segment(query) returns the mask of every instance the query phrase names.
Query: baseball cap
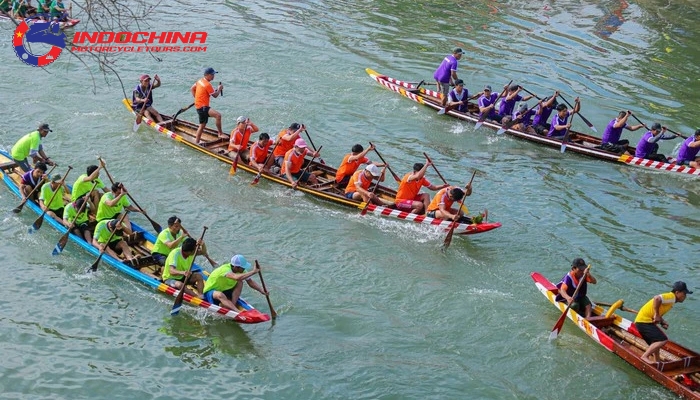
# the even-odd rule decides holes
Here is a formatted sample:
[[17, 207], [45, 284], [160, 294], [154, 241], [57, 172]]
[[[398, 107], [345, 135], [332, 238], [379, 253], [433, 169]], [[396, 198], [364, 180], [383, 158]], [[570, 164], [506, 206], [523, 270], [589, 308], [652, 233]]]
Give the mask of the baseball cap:
[[205, 69], [204, 72], [205, 76], [207, 74], [214, 74], [219, 73], [213, 69], [215, 68], [209, 67]]
[[62, 179], [61, 175], [57, 174], [55, 174], [51, 179], [52, 182], [57, 182], [61, 180]]
[[575, 267], [582, 270], [586, 268], [586, 262], [581, 258], [575, 258], [572, 262], [572, 267]]
[[237, 254], [231, 258], [231, 265], [235, 267], [240, 267], [244, 269], [244, 272], [248, 272], [251, 268], [251, 263], [247, 261], [245, 257], [243, 255]]
[[108, 224], [107, 223], [109, 229], [114, 230], [117, 226], [118, 221], [117, 219], [113, 219], [109, 221]]
[[526, 110], [530, 107], [528, 107], [527, 103], [521, 103], [518, 110], [521, 112], [527, 111]]
[[465, 52], [460, 48], [459, 47], [454, 49], [453, 54], [462, 54]]
[[464, 83], [465, 82], [461, 79], [457, 79], [454, 83], [455, 86], [463, 85]]
[[38, 128], [40, 130], [46, 130], [50, 132], [52, 132], [52, 130], [50, 128], [48, 123], [41, 123]]
[[246, 121], [247, 119], [247, 117], [243, 116], [239, 116], [237, 119], [237, 123], [242, 123]]
[[491, 91], [492, 91], [492, 89], [490, 85], [485, 85], [484, 88], [484, 90]]
[[143, 74], [145, 75], [141, 75], [139, 80], [142, 81], [147, 79], [151, 79], [149, 75], [147, 74]]
[[652, 124], [651, 129], [652, 130], [661, 130], [662, 127], [660, 123], [656, 122]]
[[688, 289], [686, 283], [682, 281], [678, 281], [673, 284], [672, 292], [684, 292], [688, 294], [692, 294], [693, 292], [689, 290]]
[[373, 164], [370, 164], [365, 167], [365, 168], [371, 175], [375, 177], [379, 177], [381, 174], [378, 167], [377, 166]]
[[297, 130], [301, 127], [299, 123], [292, 123], [289, 127], [290, 130]]
[[307, 144], [303, 138], [297, 138], [294, 144], [295, 147], [303, 148], [307, 148]]

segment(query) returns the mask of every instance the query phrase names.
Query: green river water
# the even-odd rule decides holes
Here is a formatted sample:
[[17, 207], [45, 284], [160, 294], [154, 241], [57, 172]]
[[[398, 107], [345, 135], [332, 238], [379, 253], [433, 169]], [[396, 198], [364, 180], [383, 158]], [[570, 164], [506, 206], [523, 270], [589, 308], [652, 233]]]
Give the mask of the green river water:
[[[441, 59], [456, 45], [466, 50], [458, 72], [473, 93], [488, 83], [498, 88], [511, 79], [542, 95], [557, 89], [582, 99], [582, 112], [601, 131], [619, 110], [630, 109], [647, 122], [657, 121], [688, 134], [698, 126], [700, 13], [696, 1], [639, 0], [463, 1], [175, 1], [160, 5], [147, 30], [208, 31], [207, 53], [161, 53], [162, 63], [145, 54], [123, 54], [114, 65], [130, 91], [142, 73], [160, 74], [164, 86], [154, 91], [156, 108], [169, 114], [190, 103], [189, 86], [211, 65], [226, 86], [225, 96], [211, 101], [224, 115], [224, 130], [231, 131], [237, 116], [246, 114], [264, 130], [273, 133], [295, 121], [304, 122], [327, 163], [337, 164], [354, 143], [373, 141], [398, 173], [403, 175], [427, 151], [449, 181], [464, 184], [475, 168], [474, 194], [466, 202], [472, 211], [489, 208], [490, 220], [503, 222], [503, 228], [481, 235], [454, 239], [447, 253], [440, 249], [445, 234], [423, 225], [366, 215], [263, 181], [256, 188], [248, 185], [253, 176], [242, 171], [230, 178], [226, 165], [144, 128], [131, 132], [133, 119], [121, 105], [122, 89], [112, 75], [108, 85], [96, 70], [94, 84], [82, 63], [66, 54], [44, 70], [27, 66], [16, 58], [11, 43], [13, 24], [0, 22], [0, 106], [3, 110], [0, 145], [5, 150], [42, 120], [55, 130], [44, 141], [48, 154], [63, 166], [73, 165], [72, 181], [99, 155], [106, 159], [110, 171], [160, 224], [175, 213], [193, 234], [206, 224], [210, 254], [221, 263], [237, 252], [261, 261], [279, 318], [273, 323], [238, 325], [190, 308], [175, 318], [169, 316], [171, 301], [102, 264], [97, 274], [83, 273], [95, 259], [71, 243], [58, 258], [50, 254], [60, 235], [48, 225], [30, 236], [26, 231], [37, 215], [10, 212], [20, 201], [3, 185], [0, 189], [0, 246], [4, 287], [0, 310], [0, 399], [194, 399], [219, 398], [304, 399], [673, 399], [674, 395], [589, 339], [568, 321], [556, 342], [546, 340], [559, 314], [536, 289], [529, 274], [537, 270], [556, 282], [565, 274], [573, 257], [587, 260], [599, 282], [588, 290], [591, 299], [611, 302], [621, 298], [633, 309], [684, 279], [692, 289], [700, 288], [700, 186], [696, 178], [646, 171], [543, 148], [445, 117], [382, 88], [365, 75], [365, 67], [408, 81], [429, 80]], [[697, 350], [700, 346], [697, 293], [668, 313], [670, 338]], [[264, 297], [246, 287], [242, 296], [267, 313]], [[662, 152], [673, 153], [680, 141], [662, 143]], [[643, 132], [625, 133], [634, 144]], [[132, 221], [150, 227], [142, 216], [134, 215]], [[577, 119], [576, 130], [588, 129]], [[183, 116], [195, 120], [194, 110]]]

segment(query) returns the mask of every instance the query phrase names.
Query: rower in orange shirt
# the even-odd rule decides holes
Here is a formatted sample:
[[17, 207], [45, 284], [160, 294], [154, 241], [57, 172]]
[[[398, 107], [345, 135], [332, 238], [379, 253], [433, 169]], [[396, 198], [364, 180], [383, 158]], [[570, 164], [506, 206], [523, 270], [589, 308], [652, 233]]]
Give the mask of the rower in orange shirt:
[[[367, 149], [363, 149], [363, 146], [359, 144], [355, 144], [352, 148], [350, 153], [345, 155], [340, 165], [337, 170], [335, 179], [336, 185], [339, 189], [345, 189], [349, 182], [352, 175], [356, 172], [360, 165], [365, 164], [369, 164], [373, 163], [366, 157], [367, 153], [375, 148], [371, 143]], [[383, 167], [385, 165], [376, 165], [379, 167]]]
[[421, 215], [425, 213], [430, 203], [430, 196], [426, 193], [420, 193], [420, 189], [424, 186], [431, 190], [437, 190], [447, 188], [449, 184], [437, 186], [433, 184], [424, 177], [428, 166], [432, 164], [428, 159], [427, 164], [419, 163], [415, 163], [413, 167], [413, 171], [404, 175], [399, 185], [395, 201], [397, 209], [404, 211], [409, 211], [413, 213]]
[[[427, 208], [427, 215], [428, 217], [454, 221], [458, 219], [461, 221], [466, 218], [463, 215], [463, 211], [452, 207], [455, 202], [459, 202], [466, 193], [457, 187], [449, 187], [449, 186], [437, 192], [430, 203]], [[471, 195], [471, 186], [469, 186], [466, 194], [467, 196]], [[467, 223], [471, 223], [470, 219]]]
[[305, 128], [305, 126], [298, 123], [293, 123], [287, 129], [283, 129], [278, 135], [276, 140], [277, 144], [275, 147], [273, 154], [274, 165], [281, 168], [283, 164], [284, 158], [288, 151], [292, 149], [296, 140], [300, 138], [300, 134]]
[[388, 202], [382, 199], [370, 191], [370, 187], [374, 178], [377, 178], [379, 182], [384, 181], [384, 175], [375, 164], [368, 164], [363, 170], [359, 170], [354, 173], [350, 179], [345, 191], [345, 198], [356, 200], [361, 200], [364, 202], [370, 202], [373, 204], [385, 206], [392, 206], [393, 202]]
[[265, 168], [265, 162], [269, 154], [269, 148], [275, 142], [272, 140], [270, 140], [268, 133], [263, 132], [259, 136], [258, 140], [251, 147], [250, 152], [250, 156], [249, 165], [255, 168], [260, 172]]
[[309, 154], [313, 157], [318, 157], [321, 153], [311, 151], [307, 149], [307, 145], [304, 139], [300, 138], [294, 142], [294, 147], [285, 154], [281, 170], [281, 175], [286, 176], [293, 188], [297, 187], [299, 182], [317, 184], [318, 181], [315, 175], [309, 172], [302, 171], [302, 168], [306, 154]]
[[237, 117], [237, 126], [231, 131], [228, 149], [229, 155], [232, 158], [236, 157], [236, 153], [240, 152], [241, 159], [245, 162], [249, 161], [248, 143], [249, 143], [251, 134], [259, 131], [259, 128], [246, 117], [244, 116]]

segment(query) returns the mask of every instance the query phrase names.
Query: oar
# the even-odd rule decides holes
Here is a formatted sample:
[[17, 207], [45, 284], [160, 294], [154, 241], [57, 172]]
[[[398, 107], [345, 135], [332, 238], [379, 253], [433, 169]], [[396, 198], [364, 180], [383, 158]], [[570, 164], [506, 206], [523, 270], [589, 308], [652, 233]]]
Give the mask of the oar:
[[650, 130], [646, 124], [639, 119], [636, 115], [632, 114], [630, 115], [640, 124], [648, 130]]
[[258, 260], [255, 260], [255, 264], [258, 271], [263, 289], [266, 293], [265, 295], [267, 300], [268, 305], [270, 310], [271, 318], [274, 319], [278, 316], [274, 309], [271, 303], [268, 291], [267, 291], [265, 283], [263, 278], [262, 271], [258, 262]]
[[145, 101], [142, 108], [138, 114], [137, 114], [133, 128], [133, 131], [136, 132], [140, 126], [141, 122], [142, 122], [143, 116], [147, 107], [146, 106], [147, 103], [153, 88], [154, 84], [152, 82], [149, 87], [148, 93], [146, 94]]
[[[474, 128], [475, 130], [480, 128], [490, 112], [486, 113], [482, 113], [482, 115], [476, 123]], [[498, 96], [493, 105], [495, 111], [495, 106], [499, 99], [504, 96], [509, 86], [512, 84], [513, 80], [510, 80], [510, 81], [506, 86], [499, 96]]]
[[87, 199], [90, 195], [95, 189], [97, 182], [95, 182], [91, 189], [88, 193], [81, 206], [77, 211], [76, 215], [71, 222], [65, 234], [61, 236], [59, 240], [52, 253], [53, 256], [57, 255], [62, 252], [66, 245], [71, 231], [75, 226], [75, 222], [80, 215], [82, 213], [88, 202]]
[[[207, 226], [203, 226], [203, 231], [197, 243], [193, 257], [189, 267], [188, 268], [189, 274], [184, 278], [182, 286], [175, 300], [170, 312], [171, 315], [177, 315], [182, 305], [183, 300], [188, 281], [191, 275], [192, 271], [192, 267], [198, 252], [204, 236], [208, 228]], [[168, 268], [167, 264], [164, 268]]]
[[687, 139], [688, 137], [681, 134], [670, 129], [671, 128], [666, 128], [667, 130], [668, 131], [675, 135], [684, 139]]
[[[58, 193], [62, 191], [62, 187], [67, 176], [72, 169], [72, 166], [69, 166], [67, 172], [64, 174], [59, 183], [59, 186], [53, 194], [47, 204], [45, 202], [46, 208], [29, 229], [29, 233], [31, 233], [35, 230], [39, 230], [41, 228], [45, 214], [48, 212], [49, 208], [48, 208]], [[49, 184], [51, 183], [46, 182]]]
[[276, 147], [278, 143], [275, 143], [272, 147], [269, 154], [268, 155], [265, 160], [263, 166], [263, 170], [260, 170], [250, 184], [251, 185], [257, 185], [259, 182], [262, 172], [272, 156]]
[[[620, 310], [632, 313], [638, 313], [638, 311], [633, 309], [631, 309], [623, 306], [619, 308], [621, 309]], [[609, 303], [603, 302], [594, 301], [594, 303], [598, 305], [603, 306], [609, 307], [613, 305], [613, 303]]]
[[[149, 217], [145, 211], [146, 210], [140, 207], [140, 206], [135, 200], [129, 192], [127, 192], [127, 195], [132, 202], [133, 202], [135, 206], [141, 210], [141, 212], [152, 225], [152, 226], [156, 233], [160, 233], [162, 231], [162, 227], [156, 222]], [[103, 167], [106, 173], [109, 179], [112, 184], [115, 182], [105, 166]], [[102, 159], [98, 157], [100, 160]]]
[[[451, 222], [450, 229], [444, 240], [443, 245], [443, 250], [447, 250], [451, 243], [453, 235], [455, 229], [458, 224], [459, 219], [459, 210], [458, 212], [457, 217]], [[465, 187], [465, 192], [460, 202], [458, 209], [461, 210], [464, 204], [465, 200], [467, 196]], [[476, 172], [475, 170], [472, 176], [472, 181]], [[471, 184], [471, 179], [470, 182], [467, 187]]]
[[444, 184], [448, 185], [448, 183], [439, 171], [435, 165], [427, 154], [428, 153], [423, 152], [424, 155], [427, 161], [430, 163], [434, 170], [443, 182]]
[[[224, 93], [223, 95], [223, 86], [220, 92], [220, 94], [223, 98]], [[223, 85], [222, 84], [222, 82], [219, 82], [219, 86]]]
[[[192, 102], [190, 105], [182, 108], [174, 115], [170, 121], [171, 122], [174, 124], [180, 114], [186, 111], [195, 105]], [[164, 121], [159, 124], [162, 124], [166, 122], [167, 121]]]
[[236, 155], [232, 163], [231, 167], [229, 171], [229, 175], [233, 175], [236, 173], [238, 161], [242, 150], [242, 146], [238, 149], [240, 150], [236, 152]]
[[371, 146], [374, 146], [374, 150], [377, 155], [387, 167], [392, 175], [395, 181], [400, 183], [401, 181], [400, 177], [395, 173], [382, 156], [377, 149], [377, 147], [371, 142], [369, 142]]
[[[550, 340], [556, 339], [558, 335], [562, 329], [563, 325], [569, 310], [574, 301], [568, 304], [565, 310], [560, 317], [556, 323], [550, 334], [549, 339]], [[585, 271], [583, 276], [579, 282], [579, 284], [576, 288], [572, 296], [572, 300], [575, 300], [578, 293], [583, 283], [586, 279], [591, 266], [589, 264]]]
[[525, 88], [521, 86], [521, 88], [522, 90], [536, 98], [538, 100], [542, 100], [541, 98], [532, 92], [531, 92]]
[[[292, 188], [296, 191], [296, 187], [298, 186], [299, 182], [307, 172], [312, 164], [316, 156], [314, 155], [308, 163], [307, 165], [302, 172], [298, 180], [296, 181], [297, 185]], [[320, 147], [319, 147], [315, 154], [320, 154], [320, 150], [321, 150], [323, 146], [322, 146]]]
[[[219, 267], [218, 266], [218, 264], [205, 252], [203, 255], [207, 258], [208, 262], [215, 268]], [[189, 232], [181, 225], [181, 227], [182, 231], [185, 236], [190, 236]], [[202, 241], [202, 246], [204, 247], [207, 245], [203, 242]]]
[[513, 118], [504, 124], [502, 126], [496, 133], [498, 134], [496, 135], [501, 135], [504, 133], [514, 125], [518, 123], [522, 118], [525, 114], [526, 115], [536, 108], [536, 107], [541, 104], [538, 102], [532, 107], [519, 117], [517, 118]]
[[[305, 132], [309, 141], [309, 142], [314, 150], [314, 151], [318, 151], [311, 138], [306, 128], [304, 128], [304, 132]], [[319, 158], [319, 162], [320, 160], [321, 164], [326, 164], [324, 160], [320, 157]]]
[[106, 250], [109, 246], [110, 242], [117, 230], [121, 227], [123, 220], [128, 213], [127, 209], [118, 220], [114, 230], [110, 234], [103, 248], [100, 252], [96, 260], [86, 272], [93, 272], [97, 271], [99, 263]]
[[383, 167], [382, 171], [375, 184], [375, 185], [370, 193], [371, 193], [369, 201], [366, 202], [362, 210], [361, 209], [361, 214], [362, 216], [366, 215], [368, 208], [368, 207], [371, 202], [371, 196], [375, 194], [376, 190], [379, 185], [379, 180], [386, 170], [386, 166], [384, 167]]
[[31, 197], [34, 193], [36, 191], [42, 186], [42, 184], [50, 175], [57, 166], [58, 165], [54, 165], [49, 172], [46, 173], [44, 177], [42, 177], [36, 185], [23, 201], [16, 207], [13, 210], [14, 213], [20, 213], [26, 203]]
[[[562, 139], [562, 143], [560, 148], [560, 152], [563, 154], [566, 150], [566, 146], [570, 135], [571, 129], [572, 128], [567, 128], [567, 129], [563, 138]], [[570, 124], [573, 124], [573, 120], [574, 118], [578, 113], [571, 116]]]
[[[597, 133], [597, 130], [590, 121], [588, 121], [580, 112], [578, 113], [585, 124], [591, 129], [595, 132]], [[559, 94], [559, 97], [566, 103], [568, 107], [573, 108], [574, 108], [566, 99], [563, 95]]]

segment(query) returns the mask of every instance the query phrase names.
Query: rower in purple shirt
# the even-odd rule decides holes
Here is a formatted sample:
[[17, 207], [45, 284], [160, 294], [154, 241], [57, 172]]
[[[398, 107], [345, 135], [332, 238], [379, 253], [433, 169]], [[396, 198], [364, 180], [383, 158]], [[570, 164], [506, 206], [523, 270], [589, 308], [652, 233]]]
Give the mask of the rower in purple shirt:
[[640, 124], [632, 126], [628, 125], [627, 121], [632, 112], [629, 110], [625, 111], [621, 111], [618, 116], [607, 125], [602, 138], [602, 143], [600, 147], [601, 149], [619, 154], [625, 153], [629, 144], [628, 140], [620, 139], [624, 128], [626, 130], [635, 131], [643, 127], [645, 125]]
[[557, 107], [558, 103], [556, 99], [560, 92], [555, 91], [553, 95], [542, 100], [542, 101], [535, 109], [535, 115], [533, 119], [533, 128], [537, 134], [544, 135], [548, 132], [550, 128], [550, 124], [547, 122], [553, 110]]
[[447, 103], [448, 96], [450, 88], [450, 83], [456, 81], [458, 78], [457, 74], [458, 62], [461, 58], [464, 51], [460, 48], [456, 48], [451, 55], [448, 55], [444, 58], [434, 74], [434, 78], [437, 83], [438, 92], [442, 93], [442, 106], [445, 107]]
[[500, 117], [508, 116], [512, 116], [516, 103], [520, 101], [525, 101], [529, 100], [535, 96], [529, 95], [525, 97], [521, 96], [519, 93], [522, 89], [522, 87], [516, 84], [512, 84], [508, 89], [508, 92], [503, 101], [501, 101], [499, 113]]
[[683, 142], [679, 151], [678, 156], [676, 160], [676, 164], [681, 165], [687, 165], [693, 168], [700, 168], [700, 157], [697, 155], [700, 151], [700, 129], [697, 129], [693, 135], [689, 137]]
[[668, 159], [662, 154], [657, 153], [659, 146], [657, 141], [675, 139], [677, 135], [669, 133], [666, 133], [667, 129], [657, 122], [652, 125], [651, 130], [646, 132], [641, 138], [636, 147], [635, 157], [642, 158], [668, 163]]
[[571, 115], [579, 112], [580, 108], [580, 101], [578, 97], [575, 100], [574, 108], [571, 110], [567, 109], [566, 104], [559, 104], [556, 109], [557, 109], [557, 113], [552, 117], [552, 121], [550, 127], [547, 137], [554, 137], [559, 138], [563, 137], [571, 126], [571, 123], [567, 121]]
[[530, 109], [527, 104], [523, 102], [519, 106], [517, 110], [513, 112], [512, 117], [516, 122], [511, 128], [512, 129], [529, 133], [534, 133], [534, 131], [531, 127], [532, 123], [532, 119], [535, 113], [534, 108]]
[[464, 86], [464, 80], [458, 79], [454, 81], [455, 87], [449, 93], [448, 98], [448, 102], [447, 106], [451, 106], [453, 110], [456, 110], [464, 113], [468, 112], [468, 101], [478, 97], [482, 94], [480, 93], [470, 97], [468, 91]]
[[500, 123], [502, 117], [495, 112], [495, 106], [496, 102], [500, 96], [496, 93], [492, 93], [491, 86], [487, 84], [478, 100], [478, 104], [480, 112], [479, 117], [482, 121], [484, 114], [486, 118], [496, 121]]

